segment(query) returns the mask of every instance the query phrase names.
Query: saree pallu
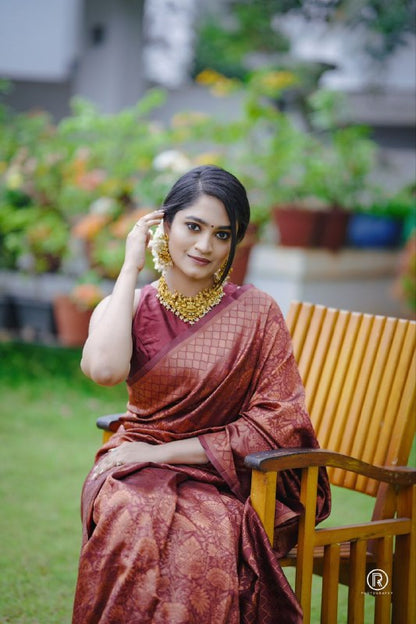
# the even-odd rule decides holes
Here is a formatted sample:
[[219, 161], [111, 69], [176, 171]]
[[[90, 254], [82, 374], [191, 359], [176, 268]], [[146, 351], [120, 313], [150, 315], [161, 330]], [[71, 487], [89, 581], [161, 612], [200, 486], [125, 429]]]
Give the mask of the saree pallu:
[[[294, 545], [299, 512], [299, 476], [294, 470], [280, 474], [276, 504], [277, 537], [273, 550], [249, 501], [250, 472], [244, 467], [244, 457], [252, 452], [282, 447], [317, 447], [317, 442], [304, 405], [304, 392], [293, 356], [290, 338], [282, 314], [272, 298], [251, 286], [239, 287], [228, 284], [222, 302], [191, 327], [160, 306], [153, 285], [144, 287], [133, 324], [134, 351], [128, 383], [129, 402], [119, 430], [98, 453], [97, 457], [125, 441], [141, 441], [156, 444], [198, 436], [210, 462], [201, 466], [138, 463], [112, 469], [95, 480], [88, 476], [82, 493], [83, 542], [72, 624], [241, 624], [301, 623], [302, 617], [299, 605], [277, 561]], [[316, 521], [324, 519], [329, 513], [329, 487], [324, 470], [320, 474]]]

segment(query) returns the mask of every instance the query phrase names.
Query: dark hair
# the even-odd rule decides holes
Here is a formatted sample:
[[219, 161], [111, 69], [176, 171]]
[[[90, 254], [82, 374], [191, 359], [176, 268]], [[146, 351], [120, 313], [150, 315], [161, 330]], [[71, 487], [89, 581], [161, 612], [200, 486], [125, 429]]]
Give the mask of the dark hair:
[[245, 188], [235, 176], [222, 168], [212, 165], [206, 165], [194, 168], [178, 179], [169, 192], [163, 203], [164, 219], [167, 223], [171, 224], [177, 212], [186, 208], [196, 202], [201, 195], [209, 195], [215, 197], [223, 203], [231, 224], [231, 246], [226, 266], [221, 279], [221, 283], [228, 274], [234, 259], [236, 246], [244, 237], [250, 218], [250, 208]]

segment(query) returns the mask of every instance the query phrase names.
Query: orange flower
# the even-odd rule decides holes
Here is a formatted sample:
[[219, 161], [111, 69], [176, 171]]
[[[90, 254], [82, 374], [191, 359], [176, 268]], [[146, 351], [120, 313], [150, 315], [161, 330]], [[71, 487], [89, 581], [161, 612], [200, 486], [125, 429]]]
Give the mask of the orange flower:
[[88, 283], [83, 283], [85, 284], [80, 284], [74, 287], [71, 293], [70, 297], [73, 302], [80, 308], [86, 310], [91, 310], [101, 301], [104, 296], [102, 289], [96, 284]]
[[85, 172], [76, 176], [76, 184], [82, 189], [86, 191], [92, 191], [102, 184], [106, 179], [107, 175], [105, 171], [100, 169], [96, 169]]
[[110, 229], [113, 234], [118, 238], [125, 238], [134, 225], [139, 219], [153, 210], [153, 208], [140, 208], [121, 216], [121, 217], [111, 225]]
[[111, 216], [102, 214], [89, 214], [85, 216], [73, 227], [72, 232], [73, 235], [78, 238], [89, 241], [93, 240], [102, 229], [108, 224], [111, 219]]

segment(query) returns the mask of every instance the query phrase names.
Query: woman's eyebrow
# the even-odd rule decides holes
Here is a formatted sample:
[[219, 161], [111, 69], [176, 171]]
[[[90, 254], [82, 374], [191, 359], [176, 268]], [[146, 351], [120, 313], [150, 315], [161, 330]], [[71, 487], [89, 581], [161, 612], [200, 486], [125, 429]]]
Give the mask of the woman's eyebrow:
[[[211, 225], [207, 222], [200, 218], [191, 215], [187, 215], [185, 220], [192, 220], [202, 225], [209, 226], [213, 228], [216, 226]], [[231, 225], [226, 225], [222, 226], [217, 226], [216, 229], [223, 230], [231, 230]]]

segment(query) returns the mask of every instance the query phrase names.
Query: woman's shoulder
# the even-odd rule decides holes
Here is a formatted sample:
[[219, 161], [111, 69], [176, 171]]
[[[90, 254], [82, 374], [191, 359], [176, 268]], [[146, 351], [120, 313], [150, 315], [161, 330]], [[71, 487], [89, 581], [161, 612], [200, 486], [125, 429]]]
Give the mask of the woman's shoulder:
[[140, 305], [140, 307], [150, 300], [151, 302], [154, 298], [156, 301], [156, 295], [157, 291], [154, 283], [150, 283], [145, 285], [140, 288], [136, 288], [134, 294], [134, 312], [136, 313]]
[[232, 294], [246, 304], [253, 303], [270, 308], [275, 308], [280, 309], [274, 298], [269, 294], [259, 289], [252, 284], [247, 284], [240, 286], [230, 283], [225, 287], [232, 287]]

